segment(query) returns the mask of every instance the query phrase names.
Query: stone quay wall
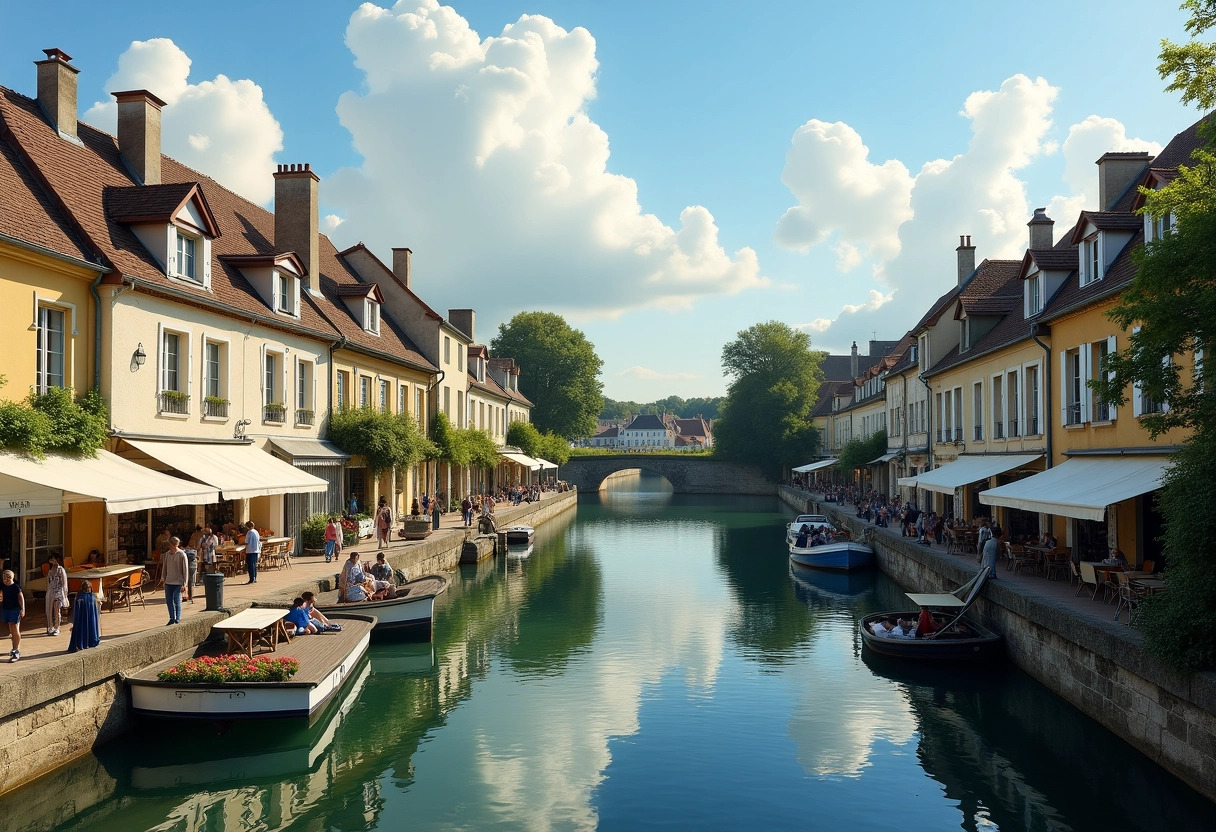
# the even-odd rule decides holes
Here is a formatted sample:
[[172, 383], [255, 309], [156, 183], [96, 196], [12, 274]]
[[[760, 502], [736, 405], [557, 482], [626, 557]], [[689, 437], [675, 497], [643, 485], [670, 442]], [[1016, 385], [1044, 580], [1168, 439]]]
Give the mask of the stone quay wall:
[[[972, 612], [982, 623], [1004, 636], [1008, 657], [1037, 680], [1210, 799], [1216, 800], [1216, 673], [1179, 674], [1144, 652], [1139, 631], [1122, 623], [1097, 621], [1008, 581], [1002, 581], [988, 582]], [[923, 592], [949, 591], [973, 577], [978, 567], [973, 558], [950, 556], [899, 538], [878, 533], [873, 541], [878, 567], [905, 588]], [[816, 502], [809, 493], [782, 485], [778, 494], [783, 502], [800, 513], [824, 513], [856, 535], [871, 526], [832, 504]]]
[[[228, 613], [204, 612], [184, 620], [179, 627], [159, 627], [104, 642], [95, 649], [18, 664], [0, 678], [0, 794], [34, 780], [120, 736], [132, 723], [126, 690], [119, 679], [119, 673], [131, 674], [205, 641], [213, 625], [250, 604], [234, 604]], [[421, 542], [390, 549], [387, 558], [394, 567], [407, 569], [411, 576], [456, 569], [465, 537], [464, 530], [443, 529]], [[495, 518], [500, 526], [523, 523], [535, 526], [576, 507], [576, 491], [548, 495], [539, 504], [496, 507]], [[336, 575], [291, 587], [290, 596], [308, 589], [322, 592], [336, 587]], [[475, 539], [483, 553], [494, 547], [494, 538], [486, 536]], [[374, 552], [374, 542], [367, 551]]]

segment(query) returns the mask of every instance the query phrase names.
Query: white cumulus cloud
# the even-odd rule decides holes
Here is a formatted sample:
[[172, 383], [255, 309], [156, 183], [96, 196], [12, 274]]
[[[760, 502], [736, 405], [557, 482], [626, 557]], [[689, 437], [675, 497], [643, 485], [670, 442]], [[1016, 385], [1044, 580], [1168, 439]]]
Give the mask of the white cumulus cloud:
[[639, 379], [654, 380], [684, 380], [701, 378], [701, 376], [690, 373], [679, 372], [671, 373], [661, 372], [639, 365], [635, 365], [615, 373], [615, 376]]
[[[261, 88], [251, 80], [233, 80], [221, 74], [212, 79], [191, 83], [189, 79], [191, 60], [171, 39], [159, 38], [135, 42], [120, 56], [117, 70], [106, 83], [106, 92], [146, 88], [167, 103], [162, 112], [162, 151], [188, 166], [205, 173], [250, 200], [264, 204], [273, 198], [274, 154], [282, 149], [283, 132], [264, 100]], [[97, 101], [84, 115], [83, 120], [109, 132], [116, 130], [116, 103], [112, 99]]]
[[[458, 13], [431, 0], [403, 0], [390, 10], [366, 2], [351, 16], [345, 39], [364, 75], [364, 88], [343, 94], [336, 109], [364, 162], [357, 168], [341, 170], [322, 184], [322, 198], [347, 220], [334, 235], [355, 234], [383, 255], [393, 246], [412, 246], [419, 290], [437, 301], [437, 307], [477, 305], [479, 314], [501, 320], [526, 303], [599, 315], [645, 306], [686, 306], [698, 296], [727, 294], [766, 284], [752, 248], [726, 252], [710, 210], [689, 205], [673, 228], [640, 207], [636, 182], [609, 169], [609, 138], [585, 110], [596, 94], [597, 61], [594, 38], [583, 28], [564, 30], [546, 17], [525, 15], [493, 37], [481, 38]], [[488, 281], [512, 291], [484, 291]]]
[[1058, 233], [1072, 225], [1082, 209], [1094, 209], [1107, 207], [1098, 205], [1099, 199], [1096, 161], [1106, 152], [1146, 151], [1155, 156], [1163, 147], [1159, 144], [1143, 139], [1127, 137], [1125, 126], [1114, 118], [1091, 115], [1080, 122], [1072, 125], [1062, 145], [1064, 163], [1063, 180], [1071, 193], [1054, 197], [1047, 203], [1048, 215], [1065, 225], [1056, 229]]

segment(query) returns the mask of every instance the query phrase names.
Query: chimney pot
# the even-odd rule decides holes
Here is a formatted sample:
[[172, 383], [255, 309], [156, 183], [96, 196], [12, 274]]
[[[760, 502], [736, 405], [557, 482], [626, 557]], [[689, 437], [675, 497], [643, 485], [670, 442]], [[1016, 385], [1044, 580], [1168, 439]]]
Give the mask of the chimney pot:
[[411, 289], [411, 268], [412, 252], [410, 248], [406, 247], [393, 248], [393, 258], [392, 269], [395, 276], [404, 284], [407, 289]]
[[971, 239], [970, 235], [964, 235], [960, 237], [960, 245], [957, 249], [958, 263], [958, 285], [962, 285], [975, 270], [975, 249], [971, 244]]
[[1147, 165], [1152, 161], [1153, 157], [1146, 152], [1108, 152], [1096, 161], [1099, 171], [1099, 210], [1110, 210], [1113, 204], [1142, 172]]
[[161, 183], [161, 109], [166, 103], [145, 89], [112, 92], [117, 101], [118, 119], [118, 144], [122, 158], [142, 185], [155, 185]]
[[70, 56], [58, 48], [42, 49], [47, 58], [36, 62], [37, 70], [37, 100], [52, 127], [62, 136], [77, 142], [77, 69], [69, 64]]
[[308, 273], [304, 283], [310, 293], [320, 290], [319, 241], [319, 178], [302, 164], [279, 165], [279, 171], [274, 175], [275, 185], [274, 219], [275, 225], [275, 249], [277, 253], [295, 252], [303, 262]]
[[1050, 249], [1054, 243], [1054, 237], [1053, 233], [1054, 221], [1047, 216], [1045, 208], [1036, 208], [1032, 219], [1028, 222], [1029, 234], [1029, 250], [1041, 250]]

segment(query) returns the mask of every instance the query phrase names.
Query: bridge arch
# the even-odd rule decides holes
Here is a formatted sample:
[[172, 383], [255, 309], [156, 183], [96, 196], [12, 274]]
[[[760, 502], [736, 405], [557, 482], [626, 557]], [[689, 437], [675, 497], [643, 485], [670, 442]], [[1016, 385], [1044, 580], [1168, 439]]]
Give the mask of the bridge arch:
[[765, 478], [758, 468], [705, 456], [683, 456], [636, 453], [572, 457], [561, 469], [562, 478], [576, 486], [581, 491], [597, 492], [609, 475], [625, 470], [640, 469], [665, 478], [671, 485], [675, 493], [708, 494], [772, 495], [776, 493], [776, 485]]

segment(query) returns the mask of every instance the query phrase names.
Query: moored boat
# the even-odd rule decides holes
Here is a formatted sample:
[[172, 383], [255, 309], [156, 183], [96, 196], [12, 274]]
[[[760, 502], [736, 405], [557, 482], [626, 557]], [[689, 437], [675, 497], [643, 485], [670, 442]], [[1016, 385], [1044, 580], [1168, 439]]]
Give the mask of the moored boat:
[[850, 540], [838, 540], [831, 543], [805, 547], [789, 546], [789, 559], [800, 566], [822, 569], [849, 571], [867, 568], [872, 564], [874, 552], [870, 546]]
[[875, 584], [875, 573], [870, 570], [860, 570], [848, 572], [808, 568], [791, 561], [789, 565], [789, 571], [796, 588], [796, 593], [801, 600], [811, 598], [830, 599], [838, 601], [852, 601], [862, 594], [873, 589]]
[[158, 680], [158, 674], [188, 659], [222, 655], [229, 653], [223, 640], [209, 640], [198, 647], [181, 653], [124, 678], [129, 692], [131, 711], [135, 714], [167, 718], [229, 720], [281, 717], [313, 717], [321, 713], [327, 704], [355, 674], [367, 649], [376, 620], [373, 616], [343, 615], [341, 631], [296, 637], [287, 642], [280, 642], [275, 652], [258, 654], [258, 658], [293, 658], [299, 663], [299, 670], [290, 680], [279, 682], [183, 682]]
[[[920, 661], [953, 662], [975, 662], [993, 659], [1003, 655], [1003, 638], [965, 616], [988, 576], [988, 569], [982, 569], [976, 577], [951, 593], [906, 593], [909, 599], [918, 609], [881, 612], [865, 616], [857, 626], [863, 643], [869, 650], [881, 655]], [[936, 631], [927, 635], [899, 635], [881, 636], [874, 634], [874, 625], [888, 619], [918, 621], [922, 610], [929, 610]]]
[[506, 542], [509, 544], [528, 545], [533, 543], [535, 531], [533, 527], [521, 524], [507, 527], [502, 530], [506, 535]]
[[374, 634], [377, 639], [387, 636], [416, 641], [430, 641], [432, 637], [435, 598], [447, 590], [449, 582], [445, 575], [429, 574], [407, 582], [397, 587], [393, 596], [385, 599], [343, 603], [339, 603], [337, 590], [316, 595], [316, 608], [327, 617], [349, 613], [375, 616], [377, 621]]
[[818, 527], [827, 527], [831, 529], [831, 522], [827, 516], [820, 514], [800, 514], [791, 522], [787, 526], [787, 532], [786, 537], [787, 543], [792, 545], [796, 540], [803, 526], [805, 526], [812, 530]]

